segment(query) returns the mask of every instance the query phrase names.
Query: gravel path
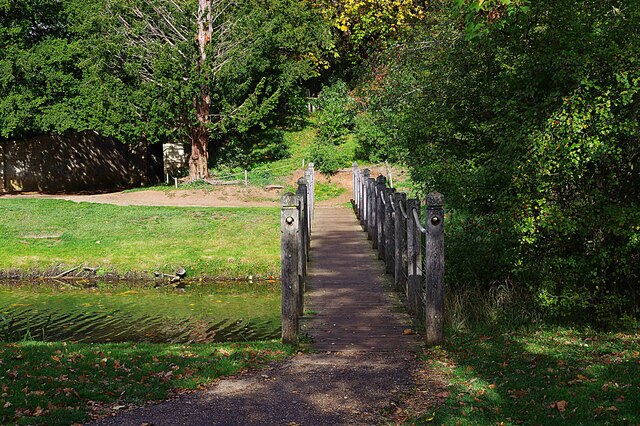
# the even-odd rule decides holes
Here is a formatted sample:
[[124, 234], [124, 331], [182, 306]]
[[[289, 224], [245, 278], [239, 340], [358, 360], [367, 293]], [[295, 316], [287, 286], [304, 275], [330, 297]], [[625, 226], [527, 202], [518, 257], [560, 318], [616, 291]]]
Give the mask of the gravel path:
[[206, 390], [181, 395], [177, 399], [138, 409], [98, 421], [94, 425], [318, 425], [377, 424], [390, 421], [399, 401], [415, 390], [417, 365], [414, 353], [419, 344], [415, 335], [409, 334], [412, 327], [411, 319], [402, 312], [396, 299], [387, 292], [383, 265], [376, 257], [351, 211], [344, 207], [317, 207], [310, 258], [307, 306], [314, 313], [303, 320], [303, 330], [312, 337], [315, 353], [299, 355], [287, 361], [238, 377], [221, 380]]

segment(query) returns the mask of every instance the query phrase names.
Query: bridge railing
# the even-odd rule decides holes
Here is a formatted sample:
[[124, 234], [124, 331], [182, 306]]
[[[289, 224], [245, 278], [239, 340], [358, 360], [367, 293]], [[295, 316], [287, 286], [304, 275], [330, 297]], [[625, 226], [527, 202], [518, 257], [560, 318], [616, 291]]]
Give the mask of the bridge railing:
[[308, 168], [299, 180], [296, 193], [286, 193], [281, 198], [281, 256], [282, 298], [282, 341], [286, 343], [297, 343], [299, 331], [299, 319], [304, 313], [304, 295], [306, 284], [307, 268], [313, 219], [315, 186], [314, 177], [314, 163], [309, 163]]
[[407, 199], [407, 195], [388, 187], [384, 176], [372, 177], [369, 169], [361, 170], [355, 162], [353, 168], [353, 204], [357, 216], [380, 259], [385, 261], [386, 272], [394, 277], [394, 289], [404, 293], [408, 310], [417, 316], [425, 324], [425, 340], [428, 345], [437, 345], [443, 341], [444, 332], [444, 197], [436, 192], [430, 193], [424, 202], [426, 222], [421, 223], [421, 202], [417, 199]]

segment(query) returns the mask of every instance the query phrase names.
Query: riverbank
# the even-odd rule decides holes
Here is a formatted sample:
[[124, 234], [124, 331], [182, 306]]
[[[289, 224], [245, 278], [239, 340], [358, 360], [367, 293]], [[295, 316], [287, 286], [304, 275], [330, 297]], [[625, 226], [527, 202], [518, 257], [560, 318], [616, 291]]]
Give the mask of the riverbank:
[[185, 268], [187, 279], [229, 279], [266, 278], [279, 275], [279, 209], [275, 207], [185, 207], [150, 206], [121, 206], [51, 199], [4, 198], [0, 199], [0, 246], [4, 247], [0, 254], [0, 270], [5, 278], [56, 276], [75, 268], [63, 276], [84, 276], [132, 278], [153, 278], [157, 273], [172, 275], [181, 268]]

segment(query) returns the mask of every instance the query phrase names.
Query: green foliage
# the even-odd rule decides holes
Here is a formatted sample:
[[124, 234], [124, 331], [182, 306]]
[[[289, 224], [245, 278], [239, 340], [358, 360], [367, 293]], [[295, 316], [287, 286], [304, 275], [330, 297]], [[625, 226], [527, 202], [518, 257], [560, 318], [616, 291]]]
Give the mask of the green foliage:
[[377, 163], [385, 161], [391, 161], [397, 163], [402, 163], [407, 155], [399, 144], [395, 143], [395, 136], [396, 132], [390, 122], [386, 120], [387, 126], [383, 125], [381, 116], [365, 111], [358, 114], [355, 118], [354, 136], [357, 144], [356, 153], [356, 159]]
[[316, 141], [311, 147], [310, 152], [310, 159], [314, 164], [315, 169], [328, 176], [334, 175], [340, 168], [348, 165], [349, 159], [345, 156], [342, 153], [335, 145]]
[[223, 142], [218, 144], [218, 149], [213, 152], [216, 163], [233, 168], [235, 167], [245, 169], [264, 163], [270, 163], [290, 156], [289, 148], [284, 141], [284, 133], [277, 129], [271, 128], [263, 131], [252, 133], [254, 132], [235, 133], [231, 134]]
[[70, 21], [73, 17], [61, 1], [5, 1], [0, 2], [0, 102], [0, 137], [26, 136], [43, 132], [63, 132], [69, 129], [85, 130], [85, 124], [75, 112], [76, 105], [85, 101], [81, 88], [81, 70], [78, 63], [82, 63], [84, 57], [81, 44], [70, 36]]
[[577, 319], [585, 318], [603, 325], [616, 323], [626, 315], [637, 315], [639, 264], [638, 256], [639, 186], [638, 122], [640, 57], [640, 12], [629, 1], [613, 6], [605, 2], [590, 3], [577, 8], [573, 1], [460, 1], [451, 7], [433, 5], [429, 10], [431, 21], [374, 67], [357, 92], [365, 111], [357, 128], [362, 153], [369, 153], [372, 159], [405, 155], [413, 177], [424, 193], [435, 189], [445, 194], [450, 215], [447, 231], [447, 282], [458, 288], [494, 288], [498, 282], [512, 282], [528, 293], [553, 316]]
[[317, 102], [318, 110], [315, 117], [315, 124], [318, 129], [318, 134], [310, 148], [310, 160], [314, 162], [317, 170], [328, 176], [333, 176], [341, 167], [348, 167], [354, 156], [347, 145], [348, 136], [353, 126], [356, 110], [355, 101], [351, 95], [345, 82], [341, 80], [337, 80], [328, 86], [324, 86]]
[[[207, 58], [203, 61], [194, 38], [197, 31], [196, 12], [197, 2], [182, 0], [171, 2], [156, 0], [145, 1], [109, 0], [17, 1], [5, 0], [0, 3], [0, 128], [0, 137], [15, 138], [74, 130], [93, 130], [124, 142], [136, 142], [143, 138], [151, 142], [171, 140], [189, 142], [204, 124], [212, 135], [212, 147], [227, 160], [234, 158], [245, 165], [285, 155], [273, 129], [291, 122], [302, 123], [304, 82], [319, 75], [324, 56], [334, 48], [329, 24], [309, 2], [298, 0], [231, 2], [217, 13], [212, 38], [207, 45]], [[197, 99], [210, 99], [209, 115], [202, 122], [197, 116]]]
[[328, 86], [324, 86], [319, 96], [317, 103], [318, 111], [316, 115], [316, 122], [319, 138], [322, 143], [330, 144], [332, 143], [337, 145], [342, 142], [353, 126], [353, 121], [356, 114], [355, 101], [351, 96], [345, 82], [341, 80], [337, 80]]
[[375, 54], [379, 51], [401, 40], [412, 26], [425, 19], [425, 3], [413, 0], [379, 0], [375, 1], [361, 0], [315, 0], [325, 15], [331, 22], [340, 35], [341, 48], [339, 52], [354, 63]]

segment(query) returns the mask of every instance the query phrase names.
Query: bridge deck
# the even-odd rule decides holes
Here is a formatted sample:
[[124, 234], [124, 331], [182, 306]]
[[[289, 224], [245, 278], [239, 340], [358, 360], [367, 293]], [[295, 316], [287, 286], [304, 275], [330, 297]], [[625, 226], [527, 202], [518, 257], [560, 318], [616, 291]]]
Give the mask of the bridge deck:
[[387, 351], [404, 350], [417, 344], [415, 337], [404, 332], [412, 329], [412, 320], [403, 310], [396, 297], [388, 291], [388, 278], [385, 274], [383, 262], [379, 261], [353, 213], [345, 207], [317, 207], [315, 216], [307, 285], [306, 310], [311, 312], [304, 323], [305, 330], [313, 340], [313, 348], [323, 351]]

